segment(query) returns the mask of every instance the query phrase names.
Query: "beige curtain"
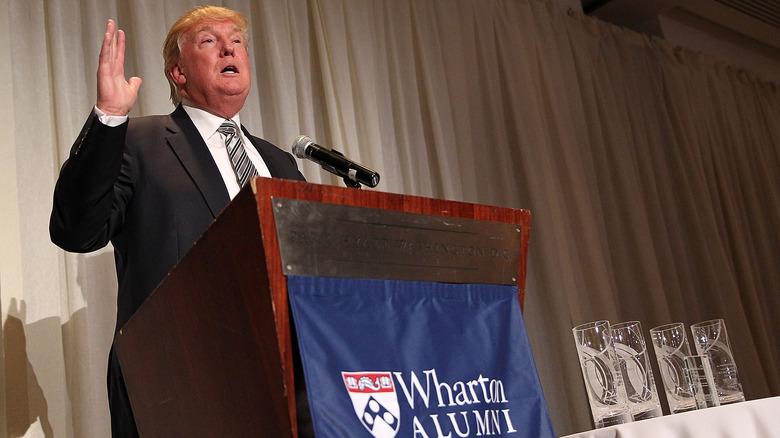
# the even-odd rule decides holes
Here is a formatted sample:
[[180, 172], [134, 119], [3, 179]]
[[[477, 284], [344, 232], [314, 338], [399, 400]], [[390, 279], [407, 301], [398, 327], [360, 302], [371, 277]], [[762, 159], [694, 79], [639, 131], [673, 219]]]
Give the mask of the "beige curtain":
[[[301, 132], [381, 172], [380, 190], [532, 210], [532, 227], [525, 314], [535, 358], [558, 436], [591, 428], [590, 416], [570, 331], [573, 325], [595, 319], [640, 320], [645, 328], [676, 321], [688, 324], [716, 317], [725, 318], [748, 399], [780, 395], [780, 272], [780, 91], [778, 85], [685, 50], [561, 10], [557, 4], [531, 0], [233, 0], [223, 4], [246, 13], [252, 23], [253, 90], [241, 118], [251, 131], [286, 149]], [[195, 3], [190, 1], [2, 0], [0, 11], [0, 93], [0, 306], [2, 310], [0, 376], [0, 436], [108, 437], [104, 368], [115, 316], [115, 276], [110, 249], [87, 255], [66, 254], [49, 243], [47, 228], [56, 173], [93, 102], [97, 55], [107, 17], [116, 18], [129, 37], [127, 72], [145, 79], [133, 116], [170, 111], [159, 48], [169, 25]], [[310, 182], [341, 184], [310, 163], [299, 163]]]

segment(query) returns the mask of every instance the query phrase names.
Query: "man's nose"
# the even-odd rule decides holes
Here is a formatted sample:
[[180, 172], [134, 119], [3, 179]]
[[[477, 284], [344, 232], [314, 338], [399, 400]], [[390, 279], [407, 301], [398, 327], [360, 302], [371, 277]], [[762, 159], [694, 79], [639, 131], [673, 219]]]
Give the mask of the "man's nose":
[[234, 43], [230, 41], [223, 43], [223, 48], [222, 50], [223, 56], [232, 56], [235, 50]]

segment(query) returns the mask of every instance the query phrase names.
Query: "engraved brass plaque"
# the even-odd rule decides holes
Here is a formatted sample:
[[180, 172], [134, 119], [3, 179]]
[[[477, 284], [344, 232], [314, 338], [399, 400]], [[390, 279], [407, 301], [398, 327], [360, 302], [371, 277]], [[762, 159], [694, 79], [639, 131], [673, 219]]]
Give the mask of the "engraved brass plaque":
[[391, 279], [414, 281], [431, 281], [451, 283], [471, 283], [516, 285], [522, 234], [520, 227], [513, 224], [401, 212], [281, 198], [272, 198], [274, 213], [284, 275], [354, 278]]

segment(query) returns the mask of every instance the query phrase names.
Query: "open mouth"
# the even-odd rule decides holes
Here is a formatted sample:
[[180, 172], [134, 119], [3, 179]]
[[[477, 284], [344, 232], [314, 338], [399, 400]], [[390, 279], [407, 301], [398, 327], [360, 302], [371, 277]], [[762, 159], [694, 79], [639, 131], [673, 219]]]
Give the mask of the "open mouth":
[[238, 69], [234, 66], [227, 66], [220, 72], [223, 73], [238, 73]]

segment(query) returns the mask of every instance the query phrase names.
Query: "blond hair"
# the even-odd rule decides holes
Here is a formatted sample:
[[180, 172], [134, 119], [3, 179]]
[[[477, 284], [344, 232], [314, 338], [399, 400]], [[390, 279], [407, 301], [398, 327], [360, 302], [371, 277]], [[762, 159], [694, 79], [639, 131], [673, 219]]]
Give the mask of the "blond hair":
[[248, 38], [249, 28], [248, 20], [240, 13], [226, 8], [214, 6], [205, 6], [192, 9], [180, 17], [171, 27], [168, 33], [163, 46], [163, 53], [165, 74], [170, 86], [170, 98], [174, 105], [178, 105], [182, 100], [179, 95], [177, 87], [171, 75], [171, 71], [180, 59], [182, 38], [191, 28], [200, 23], [208, 21], [232, 21], [235, 25], [237, 29], [242, 35], [245, 42]]

